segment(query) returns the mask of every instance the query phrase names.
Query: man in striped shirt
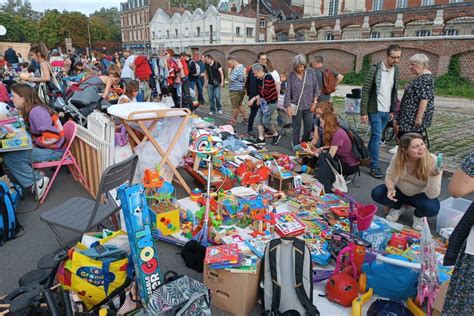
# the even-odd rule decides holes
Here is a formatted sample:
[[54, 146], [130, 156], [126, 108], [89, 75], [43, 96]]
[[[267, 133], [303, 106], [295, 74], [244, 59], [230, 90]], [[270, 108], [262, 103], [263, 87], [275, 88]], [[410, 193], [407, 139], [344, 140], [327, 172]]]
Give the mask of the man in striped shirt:
[[263, 146], [265, 143], [264, 127], [271, 133], [273, 134], [272, 144], [277, 144], [281, 137], [273, 125], [272, 120], [273, 113], [275, 112], [278, 99], [278, 94], [275, 82], [272, 75], [266, 72], [264, 66], [258, 63], [252, 64], [252, 71], [256, 78], [262, 80], [262, 84], [258, 89], [258, 95], [248, 101], [249, 106], [251, 106], [255, 100], [259, 107], [256, 118], [258, 134], [258, 137], [255, 143]]
[[243, 118], [242, 124], [247, 123], [248, 119], [244, 107], [242, 103], [244, 96], [245, 69], [243, 65], [238, 62], [232, 55], [227, 58], [227, 67], [229, 71], [229, 94], [231, 102], [232, 108], [232, 119], [229, 123], [233, 125], [237, 123], [239, 113], [241, 113]]

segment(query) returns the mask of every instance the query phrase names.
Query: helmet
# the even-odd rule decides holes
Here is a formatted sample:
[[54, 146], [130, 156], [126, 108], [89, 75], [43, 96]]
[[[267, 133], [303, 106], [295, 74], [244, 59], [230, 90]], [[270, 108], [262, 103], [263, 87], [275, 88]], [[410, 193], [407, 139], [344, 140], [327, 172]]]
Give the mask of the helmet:
[[1, 102], [0, 103], [0, 115], [6, 115], [12, 111], [12, 109], [7, 103]]
[[352, 278], [349, 274], [345, 273], [336, 273], [331, 276], [327, 282], [326, 286], [326, 290], [327, 300], [337, 303], [346, 307], [350, 307], [352, 305], [352, 301], [358, 296], [357, 284], [354, 278]]

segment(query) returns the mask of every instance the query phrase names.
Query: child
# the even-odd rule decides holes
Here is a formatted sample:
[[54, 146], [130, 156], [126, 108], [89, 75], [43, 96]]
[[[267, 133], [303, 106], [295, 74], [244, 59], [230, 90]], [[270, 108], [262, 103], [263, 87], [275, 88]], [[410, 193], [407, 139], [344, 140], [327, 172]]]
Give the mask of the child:
[[118, 104], [128, 103], [133, 102], [137, 102], [136, 98], [139, 92], [139, 82], [136, 80], [131, 80], [125, 87], [125, 92], [123, 95], [122, 94], [118, 100]]
[[286, 129], [291, 127], [292, 125], [292, 120], [288, 115], [283, 105], [284, 103], [285, 94], [287, 89], [287, 75], [286, 71], [282, 71], [280, 74], [280, 92], [278, 97], [277, 112], [277, 125], [281, 127], [279, 134], [284, 136], [285, 134], [286, 136]]

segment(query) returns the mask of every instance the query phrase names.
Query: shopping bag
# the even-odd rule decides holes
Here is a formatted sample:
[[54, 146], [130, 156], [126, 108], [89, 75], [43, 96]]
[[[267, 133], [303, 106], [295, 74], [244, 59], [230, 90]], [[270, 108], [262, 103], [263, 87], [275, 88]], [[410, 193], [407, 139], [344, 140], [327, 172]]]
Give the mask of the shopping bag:
[[68, 258], [58, 272], [58, 280], [65, 288], [77, 293], [88, 309], [102, 303], [107, 297], [126, 286], [130, 283], [128, 272], [129, 263], [128, 254], [123, 250], [112, 244], [102, 245], [111, 240], [111, 236], [100, 241], [101, 244], [94, 247], [88, 248], [78, 242], [75, 247], [70, 249], [68, 253]]

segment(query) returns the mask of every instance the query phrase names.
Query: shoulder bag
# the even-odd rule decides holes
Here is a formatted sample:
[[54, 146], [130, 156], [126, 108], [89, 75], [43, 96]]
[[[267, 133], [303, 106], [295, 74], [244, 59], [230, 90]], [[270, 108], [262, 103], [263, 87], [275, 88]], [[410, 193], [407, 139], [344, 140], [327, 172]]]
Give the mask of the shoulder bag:
[[334, 159], [338, 161], [341, 172], [341, 173], [338, 172], [327, 158], [326, 159], [326, 160], [329, 166], [335, 177], [335, 179], [332, 185], [332, 191], [334, 192], [337, 190], [342, 191], [340, 192], [346, 193], [348, 192], [348, 188], [346, 182], [342, 173], [342, 166], [340, 161], [336, 159]]
[[[305, 69], [305, 73], [302, 87], [301, 92], [299, 97], [298, 102], [297, 104], [291, 103], [290, 104], [291, 112], [294, 117], [297, 113], [298, 112], [301, 100], [304, 89], [305, 84], [306, 80], [307, 71]], [[290, 88], [291, 90], [291, 87]]]

